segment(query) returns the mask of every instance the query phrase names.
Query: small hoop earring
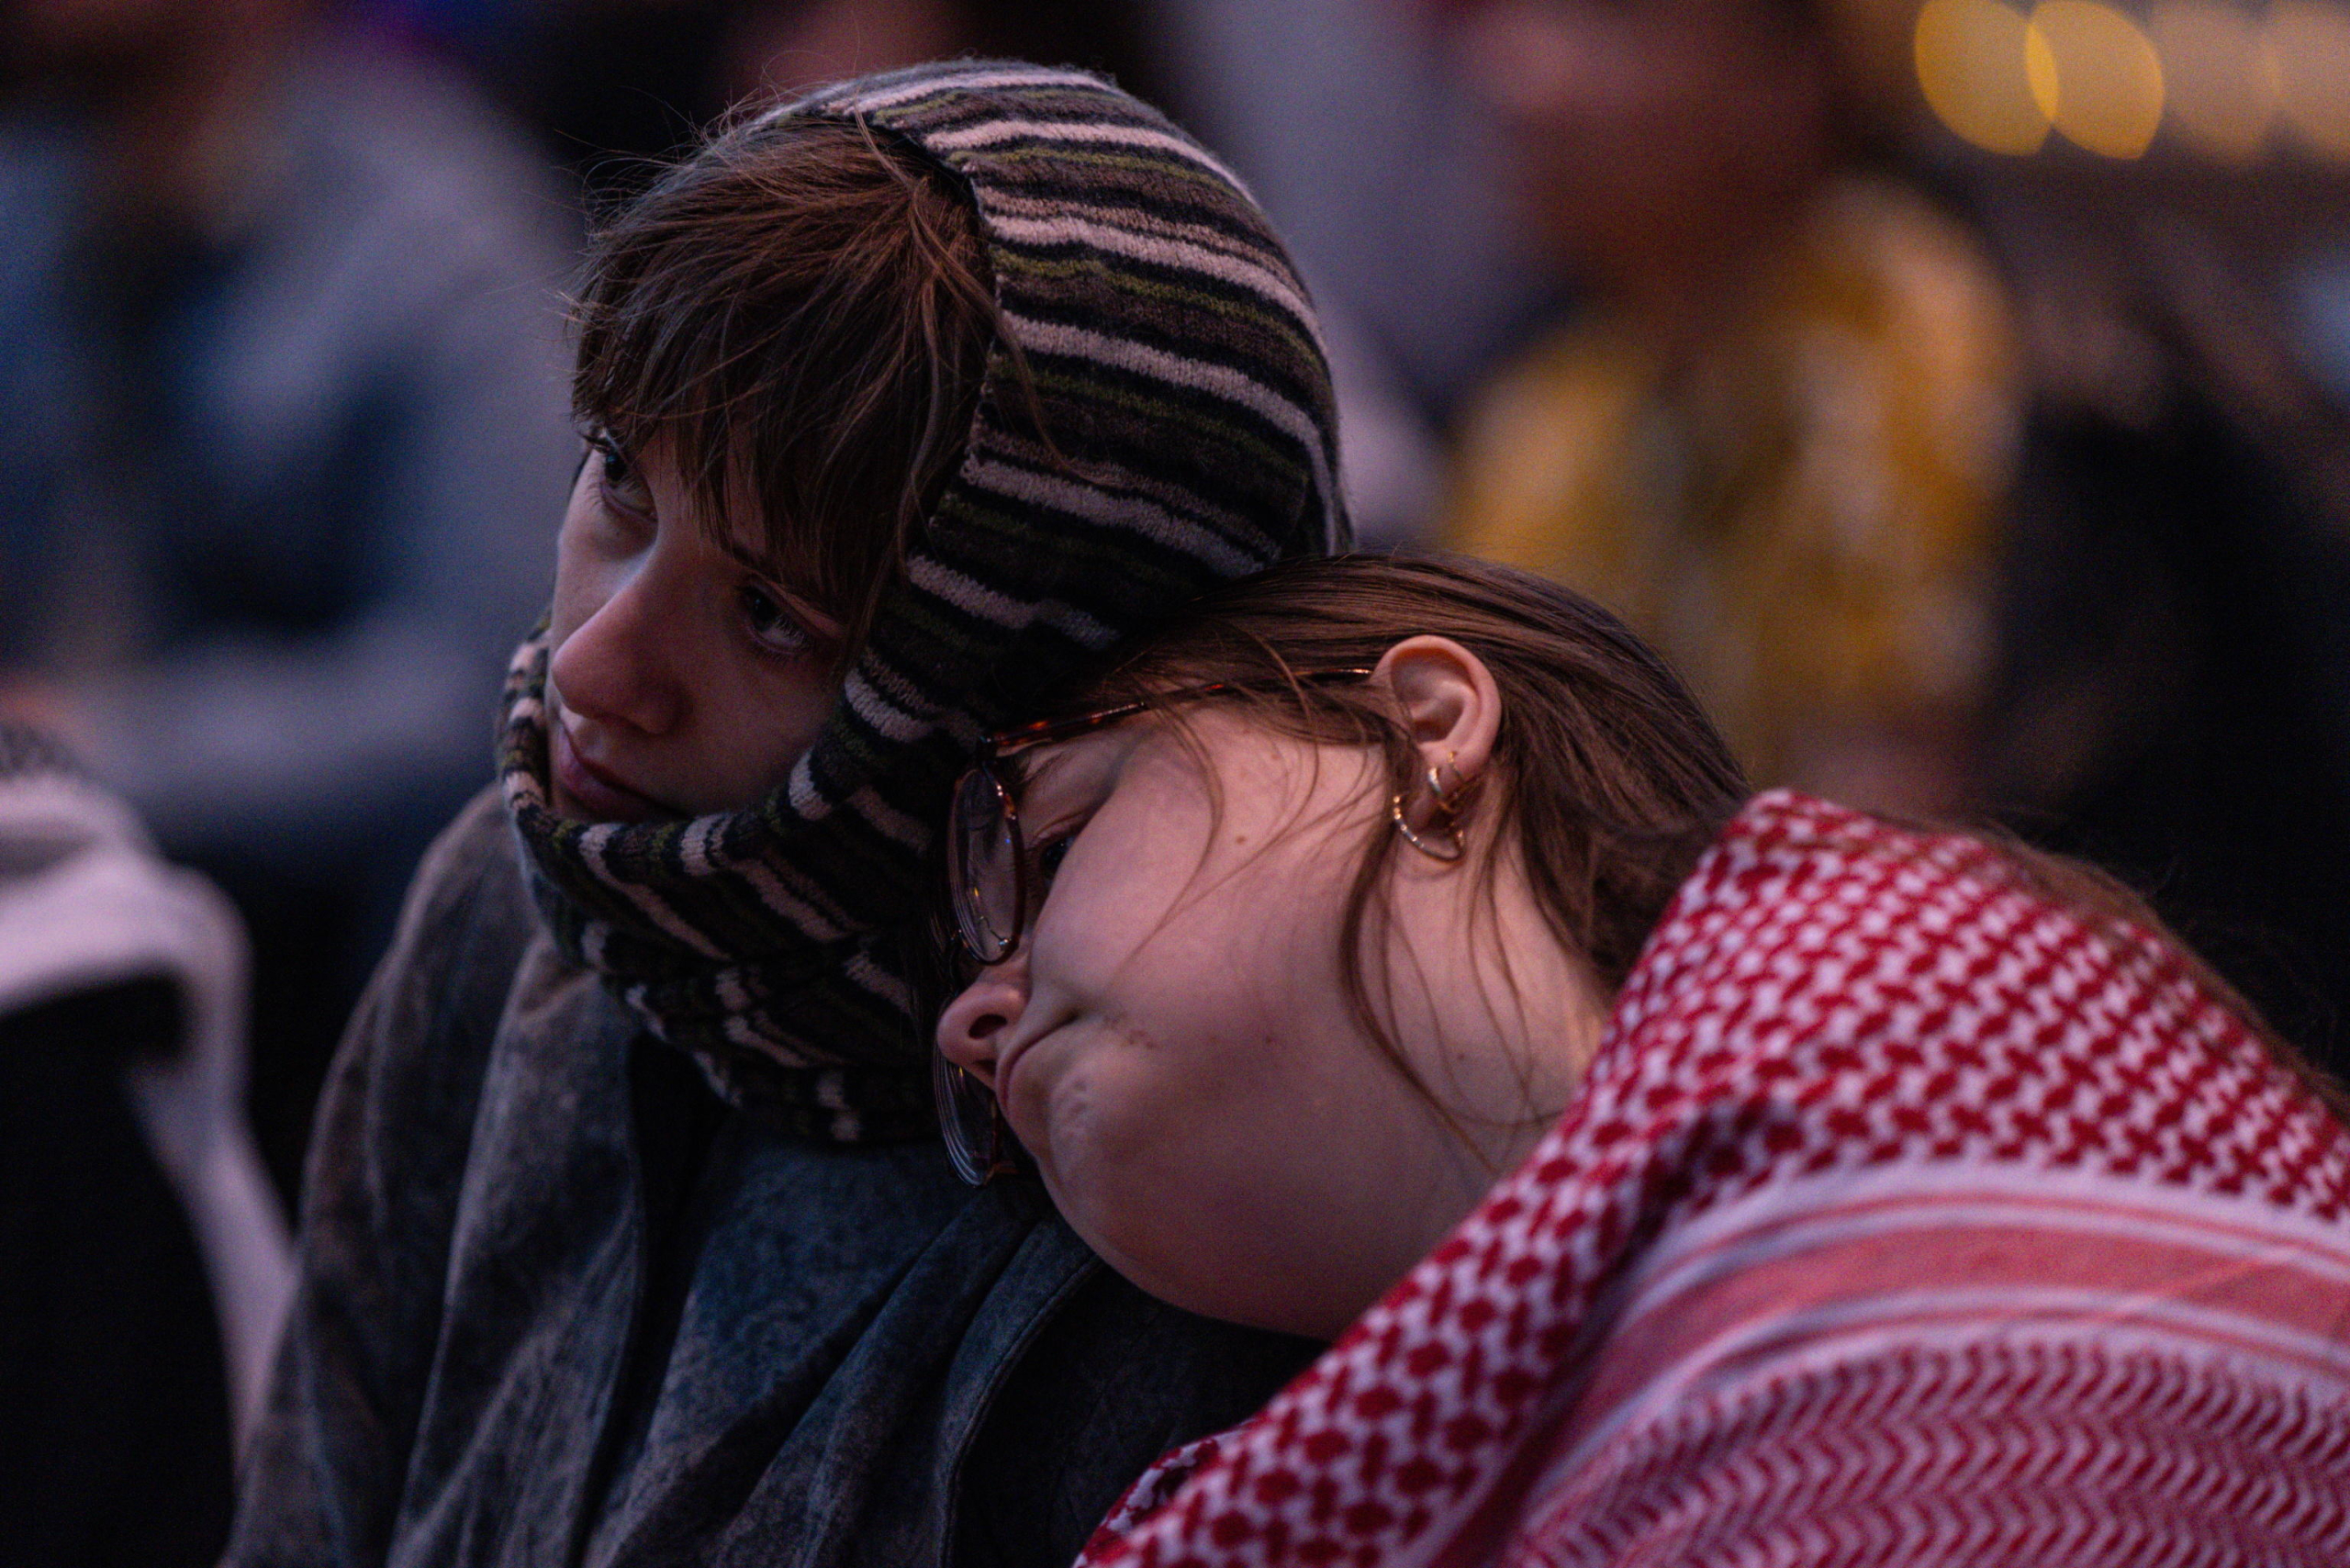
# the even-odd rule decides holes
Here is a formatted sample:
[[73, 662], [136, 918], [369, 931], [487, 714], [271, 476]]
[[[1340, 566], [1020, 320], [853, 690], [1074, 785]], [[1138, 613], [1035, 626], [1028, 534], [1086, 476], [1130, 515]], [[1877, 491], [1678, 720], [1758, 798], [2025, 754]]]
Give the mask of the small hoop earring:
[[[1472, 782], [1462, 778], [1457, 767], [1457, 752], [1449, 751], [1444, 764], [1431, 764], [1426, 771], [1425, 777], [1437, 811], [1449, 823], [1458, 821], [1460, 809], [1471, 790]], [[1454, 783], [1449, 788], [1441, 782], [1441, 772], [1449, 770], [1454, 774]]]
[[1438, 796], [1438, 809], [1445, 821], [1447, 839], [1439, 840], [1414, 829], [1404, 814], [1404, 796], [1399, 791], [1391, 797], [1389, 811], [1393, 828], [1413, 847], [1431, 858], [1445, 863], [1459, 861], [1465, 854], [1465, 843], [1457, 825], [1453, 825], [1452, 815]]
[[1439, 765], [1432, 765], [1426, 770], [1425, 777], [1435, 810], [1449, 822], [1455, 820], [1458, 812], [1458, 783], [1453, 790], [1448, 790], [1442, 786], [1439, 776]]

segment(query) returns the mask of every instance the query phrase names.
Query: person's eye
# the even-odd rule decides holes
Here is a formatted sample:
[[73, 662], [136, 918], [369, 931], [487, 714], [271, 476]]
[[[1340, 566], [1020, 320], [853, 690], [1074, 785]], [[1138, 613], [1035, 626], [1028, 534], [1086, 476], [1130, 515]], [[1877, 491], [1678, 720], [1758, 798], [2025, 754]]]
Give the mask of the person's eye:
[[608, 437], [591, 438], [591, 443], [599, 455], [599, 487], [608, 505], [632, 514], [650, 513], [652, 498], [640, 471], [615, 442]]
[[1091, 819], [1094, 811], [1090, 808], [1078, 816], [1064, 817], [1032, 839], [1027, 850], [1031, 883], [1035, 900], [1040, 903], [1049, 892], [1068, 856]]
[[1077, 837], [1075, 830], [1059, 834], [1039, 846], [1035, 856], [1037, 880], [1040, 891], [1049, 890]]
[[778, 596], [756, 583], [744, 583], [737, 592], [744, 624], [753, 639], [767, 650], [794, 656], [811, 653], [814, 644], [810, 633], [784, 606]]

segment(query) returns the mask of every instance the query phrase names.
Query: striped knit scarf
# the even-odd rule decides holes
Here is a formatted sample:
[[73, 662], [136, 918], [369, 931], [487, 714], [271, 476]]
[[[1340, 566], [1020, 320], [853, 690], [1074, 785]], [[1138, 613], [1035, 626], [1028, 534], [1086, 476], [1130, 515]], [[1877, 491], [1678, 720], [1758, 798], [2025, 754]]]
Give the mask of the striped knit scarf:
[[691, 1052], [718, 1092], [804, 1136], [851, 1143], [920, 1136], [934, 1126], [907, 947], [927, 896], [922, 868], [953, 776], [979, 732], [1032, 711], [1077, 666], [1215, 581], [1344, 543], [1332, 394], [1315, 319], [1287, 256], [1236, 177], [1156, 112], [1088, 74], [1015, 64], [967, 62], [871, 77], [818, 93], [729, 134], [752, 139], [789, 115], [855, 118], [900, 137], [968, 188], [994, 275], [1001, 331], [1024, 355], [1042, 415], [1040, 441], [1002, 342], [991, 352], [964, 460], [910, 551], [907, 573], [847, 677], [843, 700], [785, 787], [750, 810], [684, 822], [584, 825], [548, 810], [543, 636], [521, 647], [509, 678], [501, 765], [506, 796], [554, 938], [568, 958], [596, 969], [658, 1036]]

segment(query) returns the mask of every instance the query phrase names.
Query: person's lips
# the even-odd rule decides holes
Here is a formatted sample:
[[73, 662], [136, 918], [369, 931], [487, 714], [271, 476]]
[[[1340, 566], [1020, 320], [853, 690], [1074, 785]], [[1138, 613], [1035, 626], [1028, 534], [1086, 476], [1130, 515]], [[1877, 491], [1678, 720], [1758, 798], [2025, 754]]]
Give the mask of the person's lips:
[[1060, 1031], [1071, 1020], [1062, 1017], [1042, 1030], [1013, 1042], [997, 1059], [993, 1075], [992, 1089], [1008, 1120], [1013, 1115], [1013, 1088], [1015, 1070], [1034, 1047]]
[[1000, 1057], [995, 1064], [992, 1087], [999, 1103], [1009, 1116], [1011, 1104], [1010, 1091], [1013, 1068], [1035, 1042], [1033, 1038], [1013, 1045]]
[[562, 801], [588, 820], [608, 822], [638, 822], [686, 814], [639, 790], [587, 759], [573, 742], [567, 725], [556, 724], [550, 751], [554, 781]]

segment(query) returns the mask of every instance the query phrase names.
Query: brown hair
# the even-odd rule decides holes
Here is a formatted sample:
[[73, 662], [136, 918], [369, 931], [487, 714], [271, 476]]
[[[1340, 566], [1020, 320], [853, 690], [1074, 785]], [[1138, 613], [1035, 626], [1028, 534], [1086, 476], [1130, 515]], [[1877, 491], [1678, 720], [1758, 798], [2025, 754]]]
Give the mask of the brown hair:
[[576, 416], [631, 457], [661, 442], [678, 467], [700, 518], [723, 543], [750, 544], [789, 588], [844, 625], [843, 658], [861, 644], [885, 592], [901, 570], [907, 543], [964, 453], [996, 323], [991, 276], [968, 196], [914, 151], [863, 124], [798, 117], [740, 122], [662, 174], [593, 234], [574, 315], [579, 346], [572, 396]]
[[[1503, 715], [1487, 776], [1478, 783], [1474, 812], [1502, 825], [1485, 842], [1479, 874], [1490, 879], [1504, 854], [1516, 859], [1550, 930], [1612, 994], [1621, 986], [1676, 890], [1750, 793], [1745, 779], [1702, 710], [1663, 661], [1604, 609], [1571, 591], [1528, 574], [1471, 560], [1359, 555], [1289, 563], [1204, 596], [1081, 694], [1080, 707], [1160, 701], [1185, 688], [1226, 681], [1241, 688], [1229, 699], [1271, 727], [1314, 743], [1371, 746], [1384, 754], [1389, 789], [1409, 798], [1423, 788], [1423, 758], [1391, 700], [1372, 684], [1304, 681], [1313, 672], [1371, 667], [1400, 640], [1431, 633], [1460, 642], [1487, 665], [1502, 695]], [[2097, 868], [1978, 830], [2021, 887], [2075, 912], [2128, 948], [2161, 947], [2175, 969], [2235, 1015], [2280, 1064], [2340, 1114], [2346, 1102], [2121, 883]], [[1353, 1012], [1385, 1056], [1441, 1114], [1451, 1115], [1381, 1024], [1362, 967], [1363, 942], [1400, 840], [1382, 819], [1367, 841], [1339, 935], [1342, 972]], [[1188, 706], [1170, 702], [1162, 712], [1179, 726]], [[1949, 827], [1897, 823], [1930, 834]]]

